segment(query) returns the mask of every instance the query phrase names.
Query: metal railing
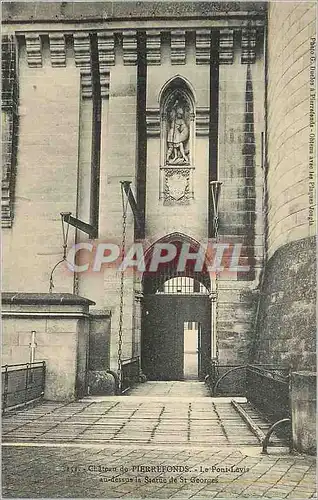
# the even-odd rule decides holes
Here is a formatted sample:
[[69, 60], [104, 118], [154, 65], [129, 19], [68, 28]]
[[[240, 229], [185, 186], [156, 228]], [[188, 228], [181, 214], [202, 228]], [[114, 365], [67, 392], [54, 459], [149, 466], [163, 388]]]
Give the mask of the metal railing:
[[42, 398], [44, 396], [45, 382], [45, 361], [41, 362], [9, 365], [2, 366], [2, 414], [8, 409], [17, 406], [26, 405], [28, 402]]
[[[253, 398], [253, 394], [255, 381], [260, 382], [259, 378], [261, 374], [266, 374], [266, 380], [271, 379], [271, 380], [284, 381], [288, 383], [288, 379], [289, 369], [283, 366], [279, 366], [271, 364], [262, 364], [252, 365], [248, 364], [238, 365], [217, 365], [212, 359], [210, 362], [208, 374], [206, 378], [207, 383], [213, 396], [244, 396], [251, 400], [250, 397]], [[252, 371], [256, 377], [254, 381], [252, 379]], [[262, 406], [255, 401], [256, 402], [258, 407]]]
[[274, 422], [284, 418], [290, 417], [289, 384], [289, 369], [282, 367], [274, 367], [270, 368], [265, 366], [248, 365], [246, 372], [246, 398], [254, 406], [262, 412], [270, 422]]
[[219, 395], [226, 396], [245, 396], [246, 389], [245, 385], [246, 379], [246, 365], [217, 365], [212, 359], [210, 362], [208, 376], [206, 377], [206, 381], [213, 396]]
[[127, 391], [139, 382], [140, 366], [140, 357], [136, 357], [121, 361], [121, 394]]
[[[290, 390], [289, 384], [290, 376], [290, 369], [285, 366], [281, 366], [266, 364], [250, 365], [252, 364], [240, 365], [218, 365], [211, 359], [209, 374], [206, 379], [213, 396], [245, 396], [247, 400], [271, 425], [266, 435], [262, 432], [262, 440], [263, 452], [267, 454], [267, 449], [271, 435], [274, 431], [279, 437], [288, 442], [291, 450], [291, 442], [292, 438], [291, 431]], [[246, 419], [250, 420], [247, 414]]]
[[246, 382], [246, 395], [247, 399], [254, 407], [258, 409], [271, 425], [262, 442], [262, 449], [263, 453], [267, 453], [267, 449], [273, 432], [284, 441], [289, 444], [290, 452], [292, 449], [292, 435], [291, 420], [290, 397], [290, 369], [285, 367], [275, 367], [271, 369], [257, 366], [250, 365], [247, 367]]

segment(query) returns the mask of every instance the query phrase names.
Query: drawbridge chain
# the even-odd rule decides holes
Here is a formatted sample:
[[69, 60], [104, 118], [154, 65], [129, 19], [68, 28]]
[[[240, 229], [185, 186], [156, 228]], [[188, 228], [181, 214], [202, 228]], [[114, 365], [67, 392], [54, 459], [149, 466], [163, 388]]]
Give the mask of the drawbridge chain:
[[[216, 327], [215, 337], [216, 347], [215, 345], [216, 366], [216, 376], [218, 379], [219, 375], [219, 342], [218, 327], [219, 305], [219, 299], [218, 295], [219, 289], [219, 269], [217, 266], [216, 270], [215, 279], [215, 299], [216, 303], [215, 308], [215, 329]], [[218, 216], [215, 216], [215, 221], [214, 219], [215, 226], [216, 244], [216, 248], [219, 242], [218, 227], [219, 223], [218, 218]]]
[[[117, 371], [119, 382], [119, 388], [121, 388], [122, 357], [123, 330], [123, 323], [124, 301], [124, 269], [122, 265], [121, 269], [120, 290], [120, 298], [119, 319], [118, 342], [118, 366]], [[128, 198], [127, 196], [125, 201], [124, 184], [122, 180], [121, 183], [122, 209], [122, 231], [121, 254], [121, 262], [123, 262], [125, 257], [126, 237], [127, 214]]]
[[[214, 321], [215, 332], [214, 336], [215, 342], [215, 369], [216, 377], [219, 378], [219, 344], [218, 327], [219, 305], [219, 284], [220, 270], [218, 266], [215, 271], [215, 323]], [[214, 219], [213, 230], [215, 239], [216, 247], [216, 252], [218, 247], [219, 239], [219, 228], [218, 205], [218, 201], [220, 193], [221, 183], [220, 181], [212, 181], [211, 183], [212, 191], [211, 189], [212, 197]]]

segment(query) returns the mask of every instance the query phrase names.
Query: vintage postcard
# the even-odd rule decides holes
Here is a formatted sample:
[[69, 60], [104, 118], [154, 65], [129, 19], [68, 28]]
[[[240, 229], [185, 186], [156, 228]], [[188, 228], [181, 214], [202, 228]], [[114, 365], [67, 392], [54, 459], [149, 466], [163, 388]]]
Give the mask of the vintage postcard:
[[317, 6], [313, 1], [115, 1], [3, 1], [2, 6], [2, 266], [2, 498], [207, 499], [316, 499], [316, 194], [316, 132]]

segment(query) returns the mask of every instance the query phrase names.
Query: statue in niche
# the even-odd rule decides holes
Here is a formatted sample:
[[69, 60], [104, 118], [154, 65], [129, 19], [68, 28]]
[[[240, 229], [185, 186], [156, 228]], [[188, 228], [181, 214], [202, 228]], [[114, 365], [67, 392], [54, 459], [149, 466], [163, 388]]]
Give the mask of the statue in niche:
[[186, 119], [186, 112], [185, 105], [177, 99], [176, 99], [169, 112], [168, 113], [168, 123], [167, 146], [166, 163], [172, 165], [182, 165], [189, 164], [189, 153], [187, 150], [187, 145], [189, 137], [189, 126]]

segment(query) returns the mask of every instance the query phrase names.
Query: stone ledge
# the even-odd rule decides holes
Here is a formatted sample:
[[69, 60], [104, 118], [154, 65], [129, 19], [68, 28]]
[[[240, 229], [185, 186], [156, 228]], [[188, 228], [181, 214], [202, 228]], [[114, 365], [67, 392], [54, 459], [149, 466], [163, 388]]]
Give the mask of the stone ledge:
[[25, 304], [32, 305], [36, 304], [47, 305], [59, 305], [63, 304], [68, 305], [95, 305], [95, 302], [83, 297], [78, 296], [70, 293], [36, 293], [14, 292], [4, 292], [2, 295], [2, 304]]
[[295, 378], [299, 378], [303, 377], [315, 379], [317, 375], [316, 372], [308, 370], [300, 370], [302, 371], [297, 371], [293, 372], [293, 376], [295, 376]]
[[189, 2], [185, 1], [181, 2], [146, 2], [119, 1], [115, 2], [4, 2], [2, 6], [2, 14], [3, 22], [29, 22], [34, 20], [39, 21], [64, 21], [107, 20], [107, 21], [119, 19], [145, 19], [149, 18], [153, 20], [160, 18], [174, 18], [178, 17], [189, 18], [204, 17], [224, 15], [264, 15], [266, 11], [266, 2], [209, 2], [205, 1], [201, 2]]
[[111, 309], [94, 309], [90, 311], [90, 317], [93, 319], [98, 319], [106, 317], [110, 318], [112, 314], [112, 313]]

